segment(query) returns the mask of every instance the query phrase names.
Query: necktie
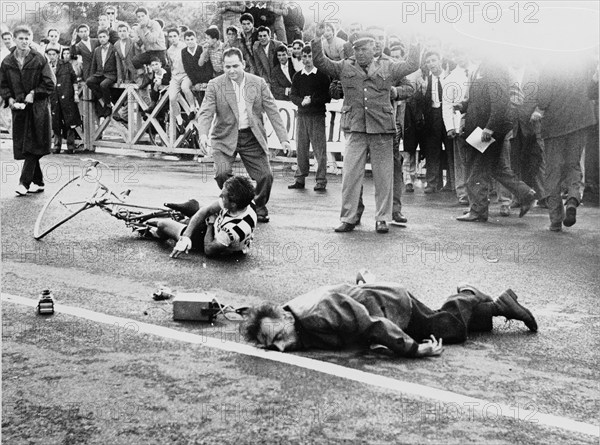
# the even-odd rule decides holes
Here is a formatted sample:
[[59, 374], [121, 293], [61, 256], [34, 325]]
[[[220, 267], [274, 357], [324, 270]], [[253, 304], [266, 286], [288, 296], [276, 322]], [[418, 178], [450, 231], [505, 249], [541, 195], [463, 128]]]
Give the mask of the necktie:
[[437, 81], [438, 85], [438, 97], [440, 104], [442, 101], [442, 86], [440, 78], [438, 77]]

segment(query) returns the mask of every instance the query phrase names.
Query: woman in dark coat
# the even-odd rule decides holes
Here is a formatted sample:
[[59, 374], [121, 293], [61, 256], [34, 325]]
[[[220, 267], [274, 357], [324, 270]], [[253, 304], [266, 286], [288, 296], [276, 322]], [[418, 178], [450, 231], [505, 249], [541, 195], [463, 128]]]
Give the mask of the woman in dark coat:
[[[52, 126], [54, 134], [54, 148], [51, 153], [57, 154], [61, 152], [62, 138], [66, 136], [67, 142], [67, 153], [73, 153], [75, 149], [75, 139], [76, 135], [75, 128], [82, 123], [77, 103], [79, 99], [77, 92], [77, 76], [70, 62], [70, 48], [65, 48], [60, 60], [56, 60], [56, 67], [54, 72], [56, 79], [56, 87], [54, 92], [51, 96]], [[53, 61], [51, 58], [50, 62], [52, 65]], [[66, 51], [69, 55], [65, 56]]]
[[12, 110], [13, 128], [13, 152], [15, 160], [24, 160], [20, 181], [15, 193], [21, 196], [25, 195], [29, 192], [39, 192], [44, 190], [43, 174], [38, 160], [45, 155], [49, 154], [52, 142], [51, 131], [50, 96], [54, 90], [55, 82], [54, 76], [45, 56], [29, 47], [32, 32], [29, 27], [23, 25], [15, 28], [14, 33], [16, 47], [2, 62], [0, 66], [0, 95]]

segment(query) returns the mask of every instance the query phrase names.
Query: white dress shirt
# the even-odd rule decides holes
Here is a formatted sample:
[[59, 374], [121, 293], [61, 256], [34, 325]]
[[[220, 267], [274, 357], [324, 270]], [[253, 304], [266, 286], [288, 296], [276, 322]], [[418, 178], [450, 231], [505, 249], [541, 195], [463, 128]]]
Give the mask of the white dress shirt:
[[246, 106], [245, 95], [245, 90], [246, 80], [244, 74], [241, 84], [239, 84], [232, 80], [230, 80], [233, 86], [235, 92], [238, 109], [238, 114], [239, 118], [238, 123], [238, 130], [246, 129], [250, 127], [250, 123]]

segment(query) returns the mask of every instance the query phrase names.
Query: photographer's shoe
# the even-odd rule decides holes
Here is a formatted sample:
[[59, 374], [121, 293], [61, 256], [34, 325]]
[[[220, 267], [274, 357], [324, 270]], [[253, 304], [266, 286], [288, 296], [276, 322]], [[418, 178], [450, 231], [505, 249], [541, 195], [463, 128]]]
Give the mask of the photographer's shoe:
[[528, 328], [533, 332], [537, 332], [538, 328], [537, 323], [531, 312], [527, 309], [518, 303], [516, 294], [510, 289], [508, 289], [499, 296], [494, 302], [497, 310], [494, 314], [506, 317], [508, 319], [514, 319], [523, 321]]

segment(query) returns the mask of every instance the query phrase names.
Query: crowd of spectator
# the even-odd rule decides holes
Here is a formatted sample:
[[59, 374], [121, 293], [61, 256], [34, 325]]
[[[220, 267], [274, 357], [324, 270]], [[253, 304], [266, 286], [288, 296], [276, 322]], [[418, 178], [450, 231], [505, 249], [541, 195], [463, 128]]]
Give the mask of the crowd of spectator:
[[[566, 70], [548, 69], [516, 54], [509, 60], [498, 61], [491, 57], [476, 57], [461, 45], [445, 45], [435, 38], [414, 47], [380, 27], [352, 23], [345, 29], [337, 29], [333, 23], [319, 23], [312, 43], [303, 37], [304, 17], [298, 3], [221, 1], [209, 27], [201, 31], [174, 24], [166, 25], [142, 6], [135, 11], [136, 24], [118, 20], [118, 7], [110, 6], [98, 18], [98, 32], [91, 38], [89, 23], [77, 24], [68, 45], [59, 41], [60, 31], [51, 28], [41, 43], [30, 42], [30, 48], [45, 55], [57, 82], [52, 100], [53, 153], [60, 153], [65, 138], [68, 154], [76, 151], [76, 131], [82, 122], [78, 103], [85, 88], [90, 89], [98, 117], [126, 121], [128, 117], [124, 110], [113, 110], [122, 86], [135, 83], [146, 103], [143, 112], [150, 113], [164, 94], [168, 94], [168, 107], [175, 116], [181, 116], [180, 100], [185, 100], [190, 121], [200, 112], [208, 81], [224, 73], [223, 53], [233, 48], [241, 52], [245, 71], [263, 78], [275, 100], [294, 102], [298, 109], [296, 145], [298, 168], [291, 189], [305, 188], [311, 146], [317, 162], [315, 191], [326, 191], [327, 139], [325, 133], [325, 105], [332, 100], [344, 100], [341, 120], [348, 148], [354, 145], [366, 148], [357, 160], [343, 205], [341, 232], [350, 231], [359, 223], [362, 213], [362, 176], [354, 174], [369, 160], [374, 169], [378, 207], [377, 231], [384, 234], [388, 229], [379, 223], [388, 218], [389, 203], [393, 203], [392, 221], [402, 225], [408, 221], [401, 211], [401, 193], [413, 193], [418, 163], [425, 159], [425, 194], [454, 193], [458, 203], [469, 207], [459, 221], [480, 222], [488, 220], [490, 195], [497, 195], [501, 216], [509, 216], [512, 208], [520, 207], [522, 217], [536, 201], [538, 206], [549, 207], [553, 232], [574, 224], [582, 190], [581, 155], [592, 127], [597, 126], [598, 74], [597, 60], [578, 61]], [[382, 150], [376, 143], [368, 150], [371, 134], [391, 134], [390, 157], [377, 157]], [[478, 152], [465, 141], [478, 126], [482, 132], [480, 138], [487, 149]], [[2, 60], [13, 51], [13, 36], [9, 31], [2, 33]], [[378, 69], [386, 70], [379, 80], [370, 78]], [[565, 209], [559, 204], [561, 193], [568, 199]], [[394, 128], [387, 128], [388, 109]], [[354, 89], [363, 86], [365, 94], [357, 95]], [[367, 143], [356, 138], [364, 132]], [[163, 120], [166, 108], [156, 115]], [[364, 112], [358, 117], [356, 110], [364, 107]], [[570, 105], [565, 108], [559, 97]]]

